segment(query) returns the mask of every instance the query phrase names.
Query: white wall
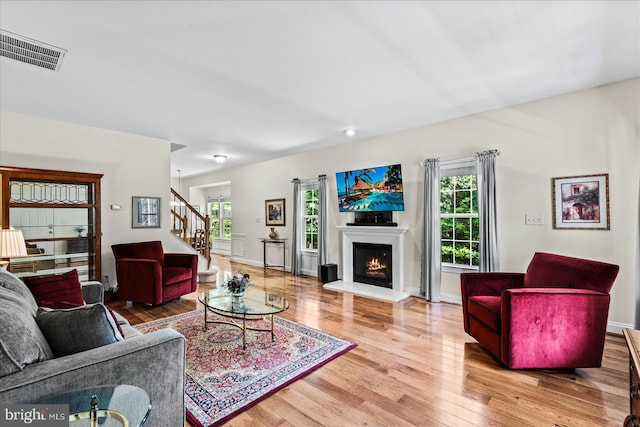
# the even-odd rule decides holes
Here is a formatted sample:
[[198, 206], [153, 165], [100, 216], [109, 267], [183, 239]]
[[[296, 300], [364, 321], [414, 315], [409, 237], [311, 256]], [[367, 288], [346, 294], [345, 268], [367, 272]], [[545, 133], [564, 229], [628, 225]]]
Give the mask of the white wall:
[[[278, 229], [281, 237], [291, 237], [292, 211], [292, 178], [308, 179], [327, 173], [329, 194], [329, 262], [341, 265], [340, 237], [335, 228], [352, 220], [347, 213], [338, 213], [334, 172], [394, 163], [402, 163], [405, 197], [405, 211], [394, 214], [399, 226], [409, 227], [407, 250], [409, 258], [406, 276], [408, 286], [417, 289], [420, 275], [420, 223], [422, 172], [419, 163], [426, 158], [438, 157], [444, 160], [473, 156], [475, 152], [495, 148], [501, 152], [497, 166], [498, 182], [499, 235], [502, 271], [524, 271], [534, 251], [545, 251], [618, 263], [622, 268], [612, 292], [610, 328], [633, 325], [635, 295], [638, 278], [636, 263], [638, 226], [638, 187], [640, 170], [640, 113], [639, 108], [640, 78], [619, 83], [471, 116], [239, 168], [183, 179], [183, 188], [230, 180], [233, 197], [233, 232], [245, 236], [242, 260], [252, 263], [262, 263], [262, 247], [258, 239], [269, 233], [264, 221], [264, 200], [286, 197], [286, 227]], [[551, 178], [608, 172], [610, 187], [611, 230], [552, 230]], [[443, 298], [454, 301], [460, 298], [458, 274], [443, 274]], [[525, 213], [543, 213], [544, 226], [525, 226]]]
[[[170, 234], [170, 145], [168, 141], [33, 117], [2, 110], [0, 114], [0, 165], [8, 166], [35, 168], [104, 174], [101, 184], [102, 235], [102, 275], [109, 275], [111, 285], [116, 281], [115, 265], [111, 248], [112, 244], [136, 241], [161, 240], [166, 252], [189, 252], [188, 248]], [[161, 229], [131, 229], [131, 196], [142, 196], [161, 197]], [[121, 211], [110, 211], [110, 204], [122, 205]]]

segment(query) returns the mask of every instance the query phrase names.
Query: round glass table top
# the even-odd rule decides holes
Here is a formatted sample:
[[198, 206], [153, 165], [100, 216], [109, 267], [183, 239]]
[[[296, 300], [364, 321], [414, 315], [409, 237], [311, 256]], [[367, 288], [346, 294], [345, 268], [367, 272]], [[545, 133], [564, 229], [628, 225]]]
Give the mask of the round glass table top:
[[199, 295], [199, 301], [207, 307], [218, 312], [241, 315], [253, 315], [258, 316], [271, 315], [286, 311], [289, 307], [289, 302], [281, 295], [271, 292], [267, 292], [249, 287], [245, 291], [243, 296], [237, 297], [231, 295], [227, 289], [223, 288], [219, 288], [206, 291]]
[[[91, 420], [85, 417], [92, 408], [92, 402], [96, 403], [99, 410], [97, 424], [101, 427], [121, 426], [126, 425], [131, 426], [142, 426], [148, 418], [152, 406], [148, 394], [141, 388], [130, 385], [115, 385], [111, 386], [98, 386], [75, 390], [42, 398], [33, 403], [46, 404], [69, 404], [70, 425], [74, 427], [87, 426], [92, 426]], [[127, 420], [124, 424], [121, 415]], [[78, 414], [74, 418], [73, 414]]]

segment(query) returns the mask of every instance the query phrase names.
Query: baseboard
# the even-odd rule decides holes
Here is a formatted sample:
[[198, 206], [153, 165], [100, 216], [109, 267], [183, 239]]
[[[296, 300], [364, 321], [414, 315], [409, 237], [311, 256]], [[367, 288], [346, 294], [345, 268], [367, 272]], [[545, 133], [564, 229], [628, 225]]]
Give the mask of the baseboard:
[[607, 332], [621, 335], [622, 333], [622, 329], [627, 328], [634, 329], [633, 325], [619, 323], [617, 322], [608, 322], [607, 327]]

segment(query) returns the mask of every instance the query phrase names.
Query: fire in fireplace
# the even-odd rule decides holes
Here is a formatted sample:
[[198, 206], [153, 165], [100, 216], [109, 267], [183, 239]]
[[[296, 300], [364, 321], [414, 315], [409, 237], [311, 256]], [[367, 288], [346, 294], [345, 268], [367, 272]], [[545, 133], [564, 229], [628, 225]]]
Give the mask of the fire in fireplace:
[[392, 288], [392, 246], [384, 244], [360, 243], [353, 242], [353, 282], [364, 283], [387, 288]]

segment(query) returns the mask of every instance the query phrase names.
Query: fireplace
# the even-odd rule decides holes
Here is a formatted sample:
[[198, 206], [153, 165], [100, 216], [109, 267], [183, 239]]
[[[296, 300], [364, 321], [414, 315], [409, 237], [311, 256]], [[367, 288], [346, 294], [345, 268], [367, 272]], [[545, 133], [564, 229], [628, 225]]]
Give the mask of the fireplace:
[[[342, 279], [324, 284], [322, 288], [343, 292], [394, 302], [401, 301], [411, 295], [405, 289], [405, 243], [404, 236], [409, 228], [386, 226], [339, 226], [337, 228], [341, 231], [342, 239], [341, 251], [342, 255]], [[384, 246], [389, 249], [387, 257], [378, 255], [372, 270], [377, 270], [376, 274], [384, 272], [376, 265], [386, 261], [388, 271], [384, 271], [388, 276], [383, 285], [367, 283], [361, 278], [356, 278], [354, 272], [354, 244], [365, 244], [377, 246]]]
[[353, 242], [353, 281], [391, 289], [393, 287], [392, 282], [392, 245], [386, 244], [380, 244], [357, 242]]

